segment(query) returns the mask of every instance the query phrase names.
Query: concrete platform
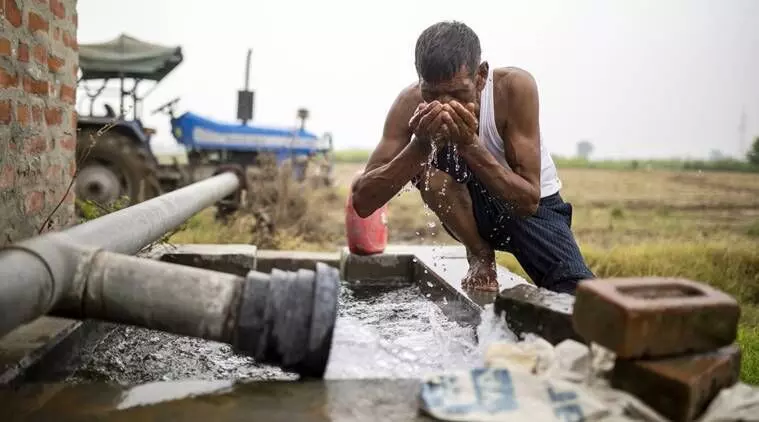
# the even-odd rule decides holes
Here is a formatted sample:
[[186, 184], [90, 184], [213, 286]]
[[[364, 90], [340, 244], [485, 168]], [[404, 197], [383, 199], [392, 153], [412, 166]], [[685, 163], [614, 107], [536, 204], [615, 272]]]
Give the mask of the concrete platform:
[[115, 421], [159, 421], [172, 420], [195, 421], [285, 421], [289, 422], [308, 421], [433, 421], [418, 410], [420, 383], [414, 380], [347, 380], [343, 381], [305, 382], [262, 382], [241, 384], [225, 381], [208, 381], [164, 382], [124, 388], [96, 383], [72, 386], [59, 384], [26, 386], [16, 392], [0, 391], [0, 403], [7, 404], [3, 413], [12, 417], [7, 421], [67, 421], [92, 420]]
[[[323, 262], [341, 269], [342, 278], [350, 284], [378, 280], [383, 283], [417, 284], [428, 299], [434, 302], [449, 318], [466, 325], [478, 325], [483, 306], [494, 303], [498, 294], [461, 289], [461, 281], [468, 268], [465, 249], [459, 246], [430, 247], [392, 245], [382, 254], [371, 256], [354, 256], [345, 248], [333, 253], [324, 253], [256, 250], [252, 245], [164, 245], [149, 252], [149, 258], [245, 275], [251, 269], [268, 272], [273, 268], [292, 270], [299, 268], [313, 268], [316, 262]], [[268, 420], [330, 420], [330, 412], [366, 420], [416, 420], [418, 385], [416, 381], [361, 381], [355, 380], [309, 384], [286, 382], [277, 383], [261, 382], [236, 389], [231, 395], [197, 400], [180, 400], [181, 406], [169, 403], [121, 412], [111, 413], [125, 391], [109, 396], [103, 415], [109, 418], [134, 417], [165, 418], [179, 416], [193, 420], [212, 415], [214, 420], [230, 420], [242, 414], [265, 415]], [[77, 353], [86, 353], [86, 343], [109, 328], [110, 324], [41, 318], [33, 323], [18, 329], [0, 340], [0, 384], [23, 385], [23, 381], [45, 381], [45, 377], [34, 375], [66, 370], [66, 364], [56, 367], [55, 362], [75, 362]], [[58, 421], [65, 412], [82, 412], [75, 396], [86, 391], [89, 409], [99, 400], [93, 397], [107, 397], [105, 387], [37, 386], [53, 395], [47, 404], [38, 401], [39, 416], [55, 414]], [[520, 285], [529, 297], [539, 291], [533, 285], [502, 267], [498, 267], [498, 283], [501, 291]], [[545, 321], [522, 321], [521, 329], [539, 333]], [[162, 393], [174, 391], [175, 384], [152, 387]], [[26, 385], [24, 394], [28, 394], [33, 385]]]

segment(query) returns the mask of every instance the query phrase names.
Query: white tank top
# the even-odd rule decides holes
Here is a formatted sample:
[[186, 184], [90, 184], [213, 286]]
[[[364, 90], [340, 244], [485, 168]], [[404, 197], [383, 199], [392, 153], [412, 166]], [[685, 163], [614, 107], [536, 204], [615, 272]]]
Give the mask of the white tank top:
[[[480, 115], [479, 122], [479, 136], [480, 142], [494, 157], [504, 168], [511, 170], [505, 158], [504, 142], [498, 132], [495, 118], [493, 86], [493, 69], [491, 66], [485, 86], [481, 93]], [[556, 167], [548, 150], [544, 147], [541, 135], [540, 145], [541, 159], [541, 198], [543, 198], [559, 192], [562, 186]]]

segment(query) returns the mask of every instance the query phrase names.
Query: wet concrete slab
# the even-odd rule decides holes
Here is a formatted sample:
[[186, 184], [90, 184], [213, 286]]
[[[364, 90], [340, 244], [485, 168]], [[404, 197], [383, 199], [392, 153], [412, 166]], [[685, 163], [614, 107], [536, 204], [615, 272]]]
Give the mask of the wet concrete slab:
[[315, 270], [317, 262], [321, 262], [333, 267], [339, 268], [340, 262], [340, 252], [321, 252], [299, 251], [263, 250], [256, 251], [256, 265], [255, 270], [260, 272], [269, 273], [275, 268], [286, 271], [295, 271], [299, 269], [304, 269]]
[[45, 421], [101, 420], [110, 421], [163, 421], [170, 420], [203, 421], [343, 421], [429, 421], [433, 420], [419, 411], [420, 382], [415, 380], [341, 380], [333, 381], [236, 383], [229, 381], [192, 381], [151, 383], [128, 388], [98, 383], [82, 385], [40, 384], [28, 385], [16, 392], [0, 391], [0, 403], [5, 404], [4, 420]]
[[172, 263], [234, 274], [240, 276], [244, 276], [251, 270], [256, 268], [257, 247], [253, 245], [241, 244], [223, 244], [219, 245], [211, 244], [183, 244], [179, 245], [164, 245], [159, 249], [151, 250], [150, 258]]

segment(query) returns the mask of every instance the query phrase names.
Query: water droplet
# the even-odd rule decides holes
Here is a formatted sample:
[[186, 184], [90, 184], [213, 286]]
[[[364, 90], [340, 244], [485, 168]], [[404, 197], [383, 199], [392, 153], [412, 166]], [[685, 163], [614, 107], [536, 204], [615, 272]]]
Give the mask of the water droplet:
[[424, 274], [428, 274], [428, 270], [426, 268], [424, 271]]
[[435, 222], [428, 222], [427, 226], [430, 228], [435, 228], [436, 226]]
[[434, 285], [430, 282], [429, 281], [426, 283], [428, 287], [434, 287]]
[[417, 236], [420, 236], [422, 234], [418, 231], [415, 232]]
[[412, 261], [412, 262], [417, 263], [418, 261], [418, 259], [417, 258], [413, 258]]

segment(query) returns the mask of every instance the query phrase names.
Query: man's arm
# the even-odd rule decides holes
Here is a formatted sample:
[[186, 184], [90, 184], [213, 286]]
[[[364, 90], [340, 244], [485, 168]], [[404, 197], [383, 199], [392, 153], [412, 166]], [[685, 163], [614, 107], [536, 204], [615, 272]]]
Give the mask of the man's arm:
[[378, 145], [371, 155], [365, 167], [363, 175], [359, 176], [353, 186], [352, 192], [354, 209], [360, 217], [366, 218], [396, 195], [403, 187], [407, 183], [422, 170], [424, 164], [429, 151], [429, 145], [417, 140], [411, 140], [411, 131], [409, 127], [409, 121], [421, 101], [421, 97], [413, 86], [403, 90], [392, 104], [385, 121], [382, 137]]
[[527, 71], [518, 70], [506, 76], [502, 82], [506, 85], [503, 92], [509, 93], [505, 102], [507, 113], [504, 148], [506, 159], [512, 171], [503, 168], [490, 153], [480, 146], [478, 142], [464, 148], [461, 152], [462, 156], [478, 177], [493, 194], [513, 204], [520, 215], [531, 215], [536, 212], [540, 198], [540, 185], [541, 163], [539, 129], [539, 103], [536, 82]]

